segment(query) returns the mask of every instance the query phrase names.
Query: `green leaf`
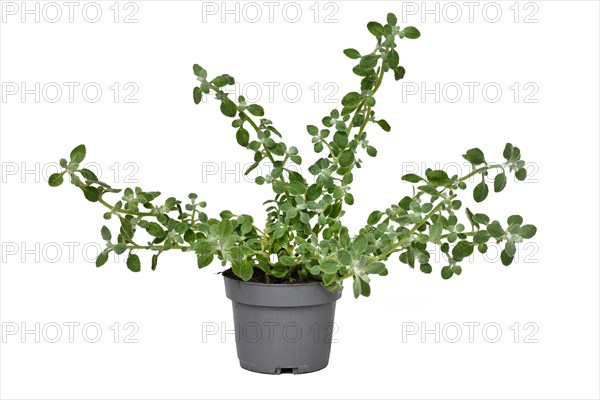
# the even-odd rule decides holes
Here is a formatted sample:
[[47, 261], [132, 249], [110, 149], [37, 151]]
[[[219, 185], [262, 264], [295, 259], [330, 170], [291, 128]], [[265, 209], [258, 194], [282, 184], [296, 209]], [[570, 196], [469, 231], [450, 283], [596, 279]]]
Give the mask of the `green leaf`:
[[515, 176], [519, 181], [523, 181], [526, 179], [527, 175], [527, 171], [525, 168], [521, 168], [516, 171]]
[[207, 71], [201, 67], [197, 64], [194, 64], [193, 67], [194, 74], [199, 77], [203, 78], [203, 79], [207, 77]]
[[463, 156], [466, 160], [470, 162], [471, 164], [476, 165], [484, 164], [486, 161], [483, 153], [480, 149], [476, 148], [473, 148], [469, 150]]
[[388, 53], [387, 59], [388, 63], [388, 64], [392, 69], [397, 67], [399, 64], [399, 55], [397, 51], [393, 49]]
[[508, 266], [513, 262], [513, 259], [514, 257], [508, 255], [505, 249], [501, 253], [501, 261], [503, 265]]
[[350, 193], [346, 193], [344, 197], [344, 199], [345, 203], [349, 205], [353, 205], [354, 203], [354, 198], [352, 194]]
[[372, 157], [375, 157], [377, 154], [377, 149], [372, 146], [367, 146], [367, 154]]
[[346, 150], [345, 150], [340, 154], [339, 159], [340, 166], [344, 167], [348, 167], [352, 165], [354, 162], [355, 158], [354, 153], [352, 150], [348, 149]]
[[294, 257], [288, 256], [283, 256], [279, 257], [279, 260], [283, 265], [288, 266], [295, 266], [297, 263], [296, 259]]
[[165, 232], [161, 226], [158, 223], [154, 222], [150, 222], [147, 227], [146, 230], [150, 235], [154, 237], [161, 238], [165, 236]]
[[508, 217], [507, 222], [509, 226], [516, 225], [521, 225], [523, 222], [523, 218], [519, 215], [510, 215], [512, 216]]
[[450, 266], [446, 266], [442, 268], [441, 273], [442, 278], [446, 280], [451, 278], [454, 274]]
[[263, 107], [257, 104], [252, 104], [248, 106], [247, 107], [248, 112], [254, 116], [264, 116], [264, 111]]
[[123, 243], [119, 243], [114, 245], [114, 250], [117, 255], [120, 255], [124, 253], [127, 249], [127, 245]]
[[159, 253], [157, 254], [152, 255], [151, 266], [151, 270], [154, 271], [156, 270], [158, 258], [159, 257]]
[[370, 285], [369, 283], [364, 281], [361, 278], [360, 287], [361, 285], [360, 289], [361, 295], [365, 297], [369, 297], [371, 292]]
[[59, 186], [63, 183], [64, 179], [63, 174], [61, 173], [53, 173], [49, 178], [49, 184], [51, 187], [55, 187]]
[[477, 202], [481, 202], [485, 200], [488, 195], [489, 191], [489, 189], [486, 183], [482, 181], [482, 182], [477, 185], [474, 189], [473, 194], [474, 200]]
[[219, 216], [223, 219], [229, 219], [233, 217], [234, 215], [231, 211], [227, 210], [224, 210], [220, 212]]
[[98, 256], [95, 263], [96, 265], [96, 267], [100, 267], [104, 265], [108, 260], [108, 251], [106, 250], [102, 252], [98, 255]]
[[369, 264], [364, 268], [365, 272], [369, 274], [381, 274], [385, 269], [385, 264], [381, 262], [373, 262]]
[[473, 215], [473, 221], [475, 221], [477, 223], [485, 225], [488, 225], [490, 219], [487, 215], [479, 213]]
[[139, 257], [135, 254], [130, 254], [128, 257], [126, 262], [127, 264], [128, 269], [132, 271], [133, 272], [140, 272], [141, 268], [141, 265]]
[[343, 52], [346, 56], [352, 59], [357, 59], [361, 57], [360, 53], [356, 50], [352, 48], [347, 48], [349, 49], [345, 49]]
[[240, 263], [236, 263], [232, 264], [232, 270], [234, 274], [242, 279], [242, 280], [247, 281], [251, 279], [253, 275], [253, 267], [243, 262], [238, 262]]
[[342, 264], [341, 264], [336, 260], [330, 259], [326, 259], [328, 260], [325, 260], [319, 264], [319, 268], [322, 272], [332, 274], [337, 273], [340, 268], [342, 268]]
[[456, 275], [460, 275], [462, 272], [462, 268], [458, 265], [453, 265], [451, 266], [452, 272]]
[[514, 256], [516, 253], [516, 247], [514, 242], [513, 241], [509, 241], [505, 243], [505, 248], [504, 250], [509, 257], [514, 257]]
[[398, 20], [397, 19], [396, 15], [392, 13], [388, 13], [387, 16], [387, 23], [392, 26], [394, 26], [396, 25]]
[[110, 231], [106, 226], [102, 226], [101, 231], [101, 235], [103, 239], [107, 241], [111, 240], [112, 236]]
[[307, 125], [307, 130], [310, 135], [314, 136], [319, 134], [319, 128], [313, 125]]
[[[342, 101], [342, 105], [345, 107], [356, 107], [360, 103], [361, 97], [359, 93], [355, 92], [350, 92], [343, 97]], [[309, 132], [310, 134], [310, 129]]]
[[242, 235], [246, 235], [252, 231], [253, 227], [252, 223], [248, 221], [243, 223], [240, 228], [240, 231]]
[[421, 272], [425, 273], [426, 274], [430, 274], [432, 271], [432, 266], [428, 263], [423, 263], [425, 264], [420, 264], [420, 268]]
[[291, 182], [291, 183], [287, 185], [288, 190], [290, 194], [295, 196], [298, 195], [303, 195], [306, 191], [306, 187], [304, 183], [298, 182]]
[[230, 221], [226, 219], [220, 221], [217, 226], [217, 235], [223, 238], [229, 235], [233, 232], [233, 229]]
[[367, 24], [367, 27], [369, 31], [370, 32], [375, 36], [379, 38], [385, 34], [384, 28], [383, 27], [380, 23], [372, 21]]
[[194, 87], [193, 92], [193, 96], [194, 102], [195, 104], [199, 104], [201, 102], [202, 98], [202, 91], [200, 87]]
[[501, 238], [505, 233], [505, 232], [497, 220], [487, 225], [487, 230], [490, 234], [493, 237], [497, 239]]
[[245, 128], [241, 127], [237, 131], [236, 135], [236, 139], [239, 145], [243, 147], [247, 147], [249, 142], [249, 133]]
[[490, 233], [486, 230], [480, 230], [474, 235], [473, 240], [476, 243], [480, 244], [484, 244], [488, 242], [491, 237]]
[[416, 39], [420, 37], [420, 33], [418, 29], [414, 27], [410, 26], [408, 27], [406, 27], [403, 31], [406, 38], [412, 39]]
[[306, 193], [306, 197], [307, 201], [313, 201], [317, 199], [321, 196], [322, 192], [322, 186], [318, 184], [312, 184], [308, 189]]
[[335, 280], [337, 276], [337, 274], [323, 274], [322, 280], [324, 285], [326, 286], [330, 286]]
[[352, 247], [355, 258], [357, 258], [361, 255], [365, 253], [368, 243], [366, 238], [363, 234], [359, 234], [354, 240]]
[[405, 175], [401, 177], [401, 179], [408, 182], [414, 183], [418, 183], [424, 179], [419, 176], [415, 174], [410, 173]]
[[529, 239], [533, 237], [537, 232], [537, 228], [533, 225], [523, 225], [520, 229], [518, 235], [525, 239]]
[[220, 107], [221, 112], [226, 116], [229, 117], [235, 117], [237, 113], [237, 107], [235, 103], [229, 99], [227, 98], [223, 98]]
[[507, 178], [505, 173], [503, 172], [495, 176], [494, 183], [494, 191], [497, 192], [501, 192], [505, 187], [507, 182]]
[[347, 147], [348, 143], [348, 136], [345, 132], [339, 131], [334, 134], [333, 140], [336, 145], [341, 149], [343, 149]]
[[94, 182], [98, 182], [98, 178], [97, 177], [93, 172], [88, 169], [83, 169], [80, 171], [82, 175], [86, 180]]
[[359, 61], [359, 66], [364, 69], [367, 70], [373, 69], [377, 64], [379, 59], [378, 55], [371, 54], [366, 56], [362, 57], [360, 63]]
[[379, 120], [375, 122], [386, 132], [390, 132], [391, 131], [391, 127], [386, 120]]
[[100, 199], [100, 194], [97, 188], [89, 186], [83, 186], [82, 189], [84, 196], [88, 201], [92, 202], [96, 202]]
[[361, 281], [359, 277], [355, 276], [353, 278], [353, 293], [355, 298], [357, 298], [360, 296], [361, 292]]
[[464, 241], [460, 241], [460, 242], [456, 244], [452, 250], [452, 254], [454, 258], [460, 259], [465, 258], [469, 256], [473, 253], [474, 245], [472, 242]]
[[206, 252], [208, 253], [204, 253], [198, 254], [197, 259], [197, 264], [198, 268], [203, 268], [211, 264], [214, 258], [214, 254], [211, 252]]
[[446, 172], [442, 170], [431, 170], [426, 172], [426, 175], [428, 182], [436, 186], [445, 186], [449, 183], [451, 182]]
[[400, 66], [399, 66], [394, 69], [394, 79], [397, 81], [404, 78], [406, 72], [404, 67]]
[[367, 222], [370, 225], [374, 225], [378, 223], [381, 218], [381, 217], [383, 214], [379, 211], [373, 211], [369, 216]]
[[440, 239], [442, 234], [443, 228], [442, 218], [438, 217], [434, 223], [429, 227], [429, 240], [434, 243], [438, 243]]
[[350, 265], [352, 262], [352, 257], [350, 253], [346, 250], [341, 249], [343, 250], [338, 250], [337, 257], [339, 262], [346, 266]]
[[212, 83], [216, 86], [219, 87], [223, 87], [227, 85], [231, 85], [236, 83], [233, 77], [227, 74], [223, 74], [214, 78], [211, 82]]
[[71, 162], [77, 163], [81, 163], [84, 159], [86, 155], [86, 149], [85, 145], [81, 144], [73, 149], [70, 154], [70, 158]]
[[473, 227], [474, 228], [479, 228], [480, 225], [474, 219], [474, 214], [470, 211], [469, 207], [468, 209], [467, 207], [465, 211], [469, 221]]
[[440, 192], [438, 192], [438, 191], [434, 185], [428, 184], [426, 185], [418, 186], [417, 188], [425, 193], [429, 194], [433, 196], [439, 196]]
[[513, 150], [513, 146], [511, 143], [507, 143], [505, 146], [503, 153], [503, 157], [508, 161], [510, 161], [512, 157]]
[[513, 149], [511, 157], [510, 162], [515, 162], [521, 159], [521, 155], [520, 150], [518, 147], [513, 147]]

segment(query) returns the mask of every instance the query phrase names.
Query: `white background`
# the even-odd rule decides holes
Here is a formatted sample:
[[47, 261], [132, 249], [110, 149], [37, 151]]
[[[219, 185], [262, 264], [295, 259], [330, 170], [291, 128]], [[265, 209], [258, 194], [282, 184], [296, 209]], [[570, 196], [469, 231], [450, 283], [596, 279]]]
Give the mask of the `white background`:
[[[69, 23], [67, 8], [59, 2], [63, 18], [54, 24], [55, 10], [21, 20], [21, 3], [15, 15], [3, 8], [0, 45], [2, 93], [1, 128], [2, 189], [1, 196], [1, 315], [2, 325], [0, 392], [2, 398], [356, 398], [599, 398], [598, 137], [599, 6], [597, 2], [478, 3], [469, 22], [468, 7], [461, 3], [437, 3], [438, 13], [423, 15], [423, 3], [347, 1], [325, 3], [299, 2], [301, 19], [293, 24], [295, 6], [282, 16], [284, 3], [278, 3], [270, 23], [266, 4], [258, 2], [263, 19], [251, 23], [256, 11], [238, 2], [239, 22], [231, 14], [221, 23], [221, 3], [204, 3], [204, 12], [217, 6], [217, 15], [203, 14], [203, 2], [139, 1], [120, 5], [116, 24], [113, 2], [98, 2], [103, 14], [96, 24], [83, 19], [81, 2]], [[400, 41], [401, 64], [408, 70], [403, 84], [387, 76], [377, 99], [377, 113], [393, 126], [390, 134], [373, 127], [367, 129], [380, 154], [355, 174], [355, 205], [347, 213], [345, 221], [355, 233], [373, 209], [383, 209], [412, 190], [399, 177], [420, 165], [467, 169], [460, 155], [470, 147], [480, 147], [490, 160], [499, 160], [507, 140], [520, 147], [532, 175], [524, 184], [511, 181], [501, 194], [492, 193], [483, 204], [474, 205], [469, 191], [463, 194], [464, 203], [501, 221], [518, 212], [540, 229], [527, 249], [521, 249], [520, 262], [507, 267], [478, 255], [463, 265], [463, 275], [444, 282], [439, 276], [440, 262], [429, 277], [391, 259], [388, 278], [374, 278], [371, 297], [356, 300], [347, 292], [338, 303], [336, 320], [339, 327], [328, 368], [301, 376], [270, 376], [251, 373], [239, 368], [232, 335], [202, 338], [203, 323], [233, 328], [230, 302], [225, 298], [219, 264], [198, 272], [193, 256], [179, 253], [163, 255], [156, 272], [149, 271], [149, 254], [142, 255], [143, 271], [133, 275], [121, 261], [111, 261], [97, 271], [93, 263], [104, 209], [86, 201], [72, 185], [51, 189], [43, 180], [54, 164], [80, 142], [88, 146], [88, 160], [98, 163], [104, 179], [118, 187], [138, 185], [182, 198], [195, 190], [214, 216], [224, 208], [264, 219], [262, 202], [270, 197], [270, 188], [253, 185], [234, 173], [221, 176], [224, 167], [234, 171], [251, 161], [252, 154], [235, 143], [234, 132], [214, 101], [194, 106], [192, 64], [199, 63], [213, 76], [228, 72], [249, 90], [258, 83], [263, 91], [260, 102], [290, 143], [299, 147], [307, 168], [314, 159], [304, 125], [317, 122], [335, 106], [324, 97], [337, 87], [336, 100], [359, 85], [350, 68], [355, 64], [341, 53], [348, 46], [370, 53], [375, 41], [365, 27], [369, 20], [384, 21], [389, 10], [422, 31], [421, 39]], [[53, 339], [53, 322], [62, 326], [62, 338], [55, 344], [34, 335], [4, 334], [12, 327], [33, 329], [38, 322]], [[62, 98], [53, 104], [54, 92], [25, 95], [8, 93], [15, 84], [34, 89], [37, 81], [41, 87], [54, 82], [63, 88]], [[436, 82], [449, 90], [436, 103], [435, 94], [404, 96], [410, 87], [435, 88]], [[102, 96], [95, 104], [83, 97], [81, 88], [90, 81], [102, 87]], [[99, 342], [88, 343], [80, 330], [88, 322], [103, 328]], [[439, 344], [433, 334], [404, 336], [410, 327], [433, 329], [440, 323]], [[137, 343], [124, 343], [127, 321], [138, 325]], [[485, 99], [481, 88], [489, 83], [503, 90], [497, 102], [492, 88]], [[293, 87], [284, 98], [283, 85], [300, 87], [303, 95], [295, 103]], [[482, 327], [489, 323], [503, 329], [497, 343], [493, 327], [484, 335]], [[451, 87], [463, 87], [462, 98], [453, 104]], [[479, 323], [471, 344], [465, 323]], [[454, 323], [462, 327], [462, 338], [452, 344]], [[70, 344], [67, 322], [80, 323]], [[78, 83], [71, 103], [65, 81]], [[136, 103], [125, 102], [125, 95], [137, 88]], [[465, 82], [477, 83], [472, 103]], [[266, 83], [279, 84], [270, 100]], [[117, 81], [120, 89], [116, 104], [111, 86]], [[120, 323], [118, 343], [114, 343], [114, 323]], [[122, 21], [131, 12], [137, 24]], [[453, 23], [457, 6], [463, 17]], [[494, 24], [496, 8], [503, 12]], [[320, 90], [315, 102], [315, 82]]]

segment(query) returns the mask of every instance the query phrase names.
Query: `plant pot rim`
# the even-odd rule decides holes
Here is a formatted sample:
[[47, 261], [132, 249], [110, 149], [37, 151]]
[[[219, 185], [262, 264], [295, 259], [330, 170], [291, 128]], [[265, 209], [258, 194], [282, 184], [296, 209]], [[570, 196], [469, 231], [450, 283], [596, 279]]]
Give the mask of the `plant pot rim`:
[[224, 280], [226, 292], [226, 296], [231, 300], [235, 302], [257, 306], [276, 307], [289, 307], [312, 306], [334, 302], [340, 298], [342, 294], [341, 291], [334, 292], [330, 292], [318, 282], [311, 282], [296, 284], [273, 284], [246, 282], [242, 280], [231, 278], [224, 275]]
[[226, 279], [243, 284], [253, 285], [260, 286], [270, 286], [268, 287], [277, 286], [285, 287], [288, 286], [294, 286], [315, 285], [320, 285], [321, 287], [321, 282], [317, 281], [310, 281], [294, 283], [265, 283], [245, 281], [238, 279], [229, 277], [223, 274], [220, 274]]

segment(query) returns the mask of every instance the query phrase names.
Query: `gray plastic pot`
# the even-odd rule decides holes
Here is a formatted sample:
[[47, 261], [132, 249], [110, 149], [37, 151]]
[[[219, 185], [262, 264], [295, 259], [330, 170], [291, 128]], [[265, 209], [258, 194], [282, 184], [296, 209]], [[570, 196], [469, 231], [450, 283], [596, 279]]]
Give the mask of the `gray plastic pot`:
[[335, 304], [341, 296], [341, 292], [330, 293], [322, 287], [320, 283], [313, 282], [300, 284], [266, 284], [245, 282], [224, 276], [226, 296], [232, 300], [237, 352], [241, 367], [248, 370], [261, 373], [272, 374], [290, 373], [297, 374], [312, 372], [325, 368], [328, 364], [334, 326]]

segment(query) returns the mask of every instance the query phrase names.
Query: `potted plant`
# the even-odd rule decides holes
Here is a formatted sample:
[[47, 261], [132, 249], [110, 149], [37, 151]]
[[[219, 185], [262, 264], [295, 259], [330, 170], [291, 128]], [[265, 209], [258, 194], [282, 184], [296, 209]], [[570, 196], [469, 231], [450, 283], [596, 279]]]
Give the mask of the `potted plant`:
[[[246, 174], [264, 162], [271, 163], [271, 172], [256, 178], [256, 184], [269, 186], [275, 194], [266, 204], [266, 223], [258, 224], [251, 215], [223, 211], [217, 216], [205, 213], [206, 204], [193, 193], [184, 201], [171, 197], [159, 202], [160, 192], [127, 187], [117, 202], [107, 202], [108, 195], [121, 192], [98, 180], [95, 174], [81, 166], [86, 154], [85, 145], [76, 146], [68, 159], [59, 160], [63, 171], [49, 177], [49, 186], [60, 186], [66, 174], [88, 201], [97, 202], [106, 207], [105, 220], [118, 219], [119, 227], [115, 235], [104, 225], [100, 232], [107, 245], [95, 261], [98, 268], [106, 263], [110, 253], [127, 254], [126, 265], [134, 273], [142, 270], [138, 250], [153, 251], [150, 266], [155, 271], [160, 254], [174, 250], [195, 254], [198, 268], [208, 267], [216, 257], [228, 269], [223, 272], [227, 297], [233, 302], [238, 354], [242, 368], [264, 373], [309, 372], [326, 367], [331, 346], [325, 339], [317, 340], [307, 332], [316, 324], [331, 334], [336, 300], [341, 297], [342, 283], [350, 278], [354, 297], [369, 296], [371, 275], [387, 276], [386, 261], [397, 255], [401, 262], [428, 274], [434, 270], [429, 262], [431, 246], [439, 246], [448, 262], [441, 269], [442, 279], [448, 279], [462, 272], [461, 263], [476, 250], [485, 254], [489, 242], [502, 243], [501, 263], [511, 265], [518, 243], [535, 236], [536, 226], [524, 224], [522, 216], [512, 215], [505, 224], [465, 208], [465, 223], [458, 222], [462, 204], [459, 196], [472, 177], [478, 180], [472, 191], [476, 203], [485, 200], [490, 190], [484, 178], [493, 172], [493, 190], [500, 193], [505, 187], [510, 173], [522, 182], [527, 174], [519, 148], [506, 143], [503, 163], [488, 163], [481, 149], [471, 147], [463, 156], [473, 167], [466, 176], [450, 176], [442, 170], [427, 169], [423, 175], [409, 174], [401, 178], [413, 184], [413, 193], [385, 209], [373, 211], [360, 231], [352, 235], [343, 223], [344, 208], [355, 201], [350, 189], [354, 169], [362, 167], [364, 157], [376, 157], [377, 151], [367, 139], [367, 126], [390, 132], [390, 124], [375, 115], [375, 96], [388, 71], [397, 80], [404, 78], [405, 70], [399, 63], [396, 41], [403, 38], [416, 39], [421, 35], [415, 27], [398, 28], [396, 15], [389, 13], [385, 24], [371, 22], [366, 26], [376, 40], [375, 48], [364, 55], [354, 49], [344, 49], [345, 55], [357, 62], [352, 71], [360, 77], [360, 88], [345, 95], [339, 109], [334, 109], [322, 119], [321, 126], [307, 125], [307, 131], [319, 156], [304, 175], [289, 168], [291, 163], [300, 165], [303, 161], [296, 147], [286, 145], [279, 130], [264, 115], [263, 107], [248, 102], [242, 97], [233, 100], [222, 88], [234, 83], [234, 77], [225, 74], [209, 79], [207, 71], [198, 65], [192, 67], [199, 84], [193, 90], [193, 100], [198, 105], [203, 96], [212, 95], [220, 102], [220, 111], [232, 120], [238, 144], [252, 151], [254, 159]], [[259, 327], [259, 333], [251, 337], [243, 334], [243, 327]]]

